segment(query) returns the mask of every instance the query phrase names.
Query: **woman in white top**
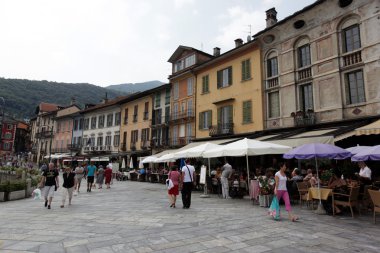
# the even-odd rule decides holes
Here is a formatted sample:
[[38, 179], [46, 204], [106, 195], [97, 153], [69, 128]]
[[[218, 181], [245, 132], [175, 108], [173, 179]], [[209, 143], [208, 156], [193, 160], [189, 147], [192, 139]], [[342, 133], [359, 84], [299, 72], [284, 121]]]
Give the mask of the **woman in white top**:
[[285, 172], [287, 168], [285, 163], [280, 163], [280, 169], [275, 175], [275, 181], [276, 183], [274, 192], [279, 202], [281, 198], [284, 200], [285, 204], [286, 211], [288, 212], [289, 218], [291, 221], [295, 221], [299, 218], [292, 214], [289, 196], [286, 185], [287, 181], [287, 177], [285, 173]]

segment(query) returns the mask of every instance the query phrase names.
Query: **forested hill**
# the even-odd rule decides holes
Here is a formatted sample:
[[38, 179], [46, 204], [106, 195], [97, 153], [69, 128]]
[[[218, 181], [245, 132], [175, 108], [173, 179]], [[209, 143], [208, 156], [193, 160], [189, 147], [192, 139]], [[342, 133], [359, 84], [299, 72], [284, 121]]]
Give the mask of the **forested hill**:
[[[34, 116], [35, 109], [40, 102], [54, 103], [62, 106], [69, 105], [73, 96], [76, 100], [76, 104], [80, 105], [83, 109], [83, 105], [87, 103], [98, 103], [105, 97], [106, 91], [108, 98], [114, 98], [118, 96], [125, 95], [123, 92], [111, 90], [90, 84], [84, 83], [80, 83], [76, 84], [72, 83], [63, 83], [44, 81], [36, 81], [20, 79], [10, 79], [0, 78], [0, 97], [3, 97], [5, 101], [5, 114], [13, 116], [18, 119], [30, 118]], [[0, 106], [4, 104], [0, 98]]]

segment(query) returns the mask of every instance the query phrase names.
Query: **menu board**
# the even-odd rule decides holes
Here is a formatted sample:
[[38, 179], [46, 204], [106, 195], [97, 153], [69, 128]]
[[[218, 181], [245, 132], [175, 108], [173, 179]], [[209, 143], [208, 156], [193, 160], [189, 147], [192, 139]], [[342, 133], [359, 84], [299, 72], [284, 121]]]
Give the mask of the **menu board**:
[[200, 184], [206, 184], [206, 168], [207, 170], [206, 166], [202, 165], [201, 167], [200, 176]]

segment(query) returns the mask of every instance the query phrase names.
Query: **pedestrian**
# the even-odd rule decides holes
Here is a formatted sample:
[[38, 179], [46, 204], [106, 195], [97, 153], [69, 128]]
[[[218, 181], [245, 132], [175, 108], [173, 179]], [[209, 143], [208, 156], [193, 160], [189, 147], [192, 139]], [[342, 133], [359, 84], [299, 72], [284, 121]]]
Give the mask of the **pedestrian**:
[[79, 164], [78, 165], [75, 169], [76, 188], [76, 192], [79, 193], [80, 188], [82, 179], [83, 179], [85, 172], [85, 171], [84, 167]]
[[97, 171], [97, 177], [96, 182], [98, 185], [98, 189], [102, 189], [102, 187], [104, 180], [104, 170], [102, 165], [99, 165]]
[[181, 170], [182, 172], [182, 176], [181, 180], [182, 184], [182, 196], [183, 208], [186, 209], [190, 208], [191, 202], [191, 194], [193, 187], [194, 182], [196, 182], [195, 174], [195, 170], [194, 166], [190, 165], [190, 160], [188, 159], [187, 158], [185, 166], [183, 166]]
[[113, 174], [112, 167], [108, 165], [107, 166], [105, 172], [104, 170], [105, 180], [105, 184], [107, 185], [107, 189], [110, 189], [110, 186]]
[[96, 167], [92, 161], [91, 161], [90, 165], [87, 166], [87, 192], [91, 192], [92, 185], [94, 182], [94, 177], [96, 169]]
[[178, 171], [178, 167], [176, 166], [172, 166], [168, 175], [168, 179], [172, 181], [173, 185], [173, 187], [172, 188], [168, 190], [168, 194], [171, 205], [169, 206], [175, 209], [176, 199], [179, 194], [179, 187], [181, 176], [181, 175]]
[[73, 194], [76, 179], [75, 181], [75, 177], [76, 175], [75, 173], [70, 167], [66, 167], [64, 170], [63, 177], [63, 185], [62, 203], [60, 207], [63, 208], [65, 204], [67, 196], [68, 196], [69, 201], [69, 205], [71, 205], [71, 202]]
[[292, 214], [289, 195], [287, 189], [286, 182], [287, 184], [287, 177], [285, 173], [287, 169], [287, 168], [286, 164], [282, 162], [282, 163], [279, 164], [280, 169], [275, 175], [275, 186], [274, 193], [276, 196], [279, 203], [281, 198], [284, 200], [285, 204], [285, 208], [288, 213], [289, 219], [289, 220], [293, 221], [297, 221], [298, 217]]
[[44, 206], [48, 208], [49, 209], [51, 209], [51, 203], [54, 196], [54, 192], [58, 189], [59, 185], [59, 172], [54, 168], [54, 164], [53, 163], [49, 163], [47, 170], [43, 171], [42, 178], [40, 184], [40, 188], [44, 187], [43, 188], [43, 191], [45, 202]]
[[221, 180], [222, 188], [222, 195], [224, 199], [230, 198], [229, 193], [229, 179], [231, 178], [232, 174], [232, 167], [229, 163], [228, 159], [226, 159], [225, 164], [222, 168]]

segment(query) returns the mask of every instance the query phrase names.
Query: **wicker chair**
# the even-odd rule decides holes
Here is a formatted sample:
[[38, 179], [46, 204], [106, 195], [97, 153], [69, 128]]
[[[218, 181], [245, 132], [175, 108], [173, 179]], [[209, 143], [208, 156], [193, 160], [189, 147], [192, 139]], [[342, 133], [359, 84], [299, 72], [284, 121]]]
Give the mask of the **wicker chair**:
[[[332, 196], [333, 210], [333, 214], [335, 217], [335, 206], [337, 205], [339, 206], [350, 207], [351, 215], [352, 213], [352, 218], [354, 218], [353, 210], [352, 207], [355, 206], [359, 212], [359, 216], [360, 214], [360, 210], [358, 207], [358, 199], [360, 188], [358, 187], [354, 187], [350, 188], [350, 194], [335, 193], [333, 192]], [[343, 196], [347, 198], [347, 200], [338, 200], [334, 198], [337, 196]]]
[[372, 190], [369, 189], [368, 192], [372, 201], [373, 205], [373, 209], [374, 213], [373, 212], [374, 223], [376, 223], [376, 212], [379, 213], [380, 213], [380, 191]]
[[310, 200], [308, 198], [308, 182], [296, 182], [299, 195], [301, 209], [302, 207], [302, 203], [305, 202], [306, 202], [307, 206], [308, 206]]

